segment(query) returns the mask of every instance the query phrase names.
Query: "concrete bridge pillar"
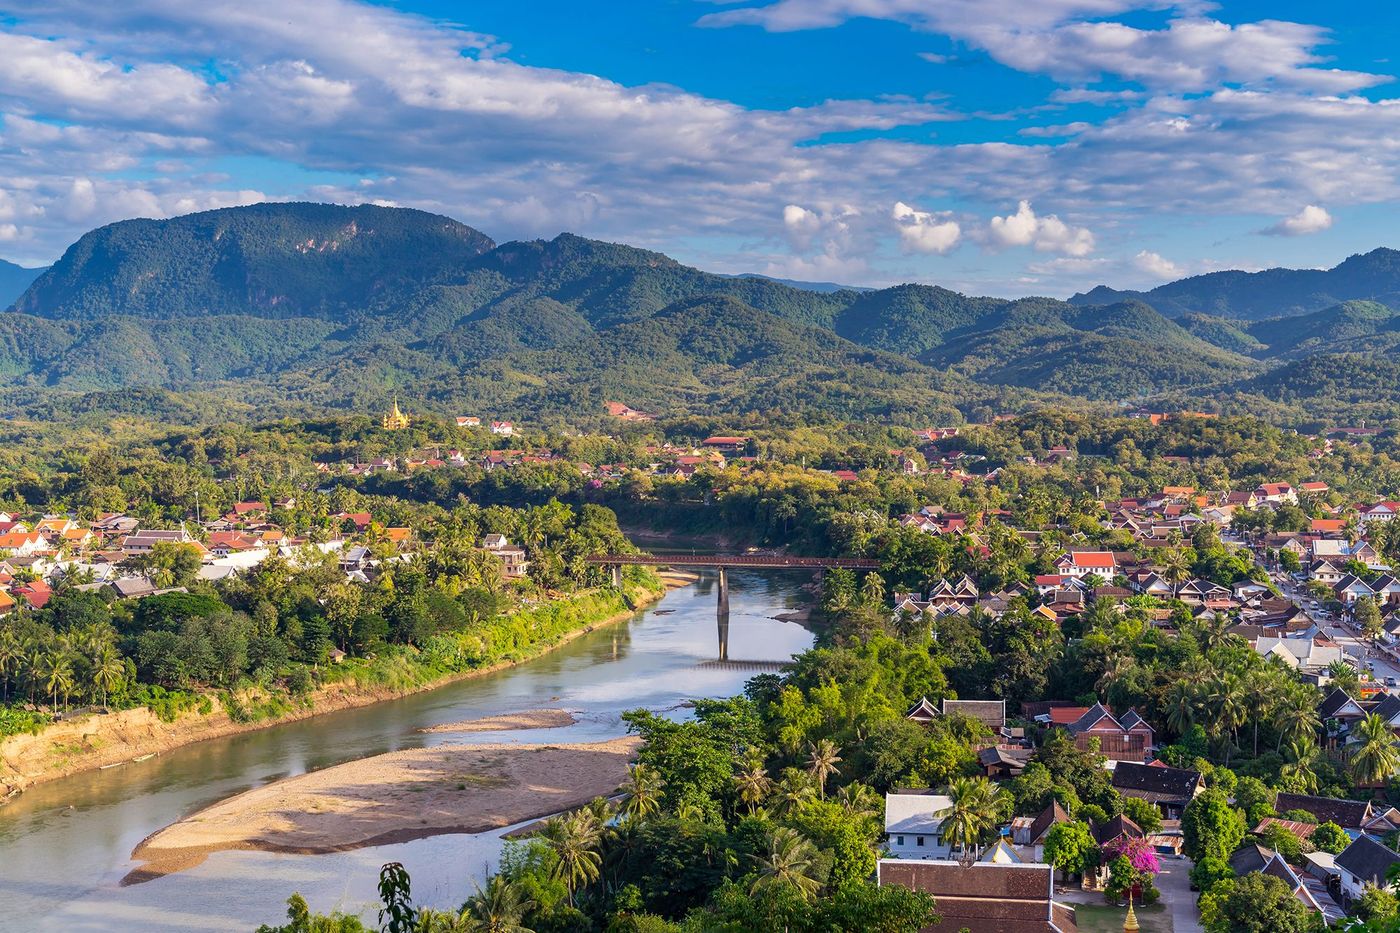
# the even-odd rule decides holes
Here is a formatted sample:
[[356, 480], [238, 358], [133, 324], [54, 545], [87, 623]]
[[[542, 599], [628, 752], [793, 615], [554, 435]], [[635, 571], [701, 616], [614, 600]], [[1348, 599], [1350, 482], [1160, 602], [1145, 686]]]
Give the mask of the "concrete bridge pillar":
[[616, 588], [620, 590], [623, 584], [622, 571], [622, 564], [611, 564], [611, 573], [612, 585]]
[[728, 661], [729, 623], [730, 619], [727, 569], [721, 566], [718, 570], [717, 622], [718, 646], [718, 661]]

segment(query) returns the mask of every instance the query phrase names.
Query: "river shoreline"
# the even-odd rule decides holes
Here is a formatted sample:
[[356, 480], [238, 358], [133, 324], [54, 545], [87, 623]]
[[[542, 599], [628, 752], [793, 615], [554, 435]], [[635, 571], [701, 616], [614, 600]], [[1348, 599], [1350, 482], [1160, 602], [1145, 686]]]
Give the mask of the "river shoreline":
[[77, 774], [121, 765], [140, 767], [137, 761], [195, 743], [265, 729], [339, 711], [354, 709], [437, 689], [461, 681], [489, 675], [539, 658], [586, 634], [631, 619], [639, 609], [659, 601], [668, 591], [694, 583], [697, 575], [672, 571], [660, 574], [663, 586], [638, 600], [632, 608], [566, 633], [522, 657], [448, 675], [403, 690], [344, 682], [328, 684], [312, 694], [309, 704], [257, 722], [235, 722], [213, 696], [215, 710], [208, 714], [186, 714], [166, 723], [145, 707], [106, 714], [94, 714], [49, 725], [37, 735], [21, 734], [0, 739], [0, 804], [28, 788]]

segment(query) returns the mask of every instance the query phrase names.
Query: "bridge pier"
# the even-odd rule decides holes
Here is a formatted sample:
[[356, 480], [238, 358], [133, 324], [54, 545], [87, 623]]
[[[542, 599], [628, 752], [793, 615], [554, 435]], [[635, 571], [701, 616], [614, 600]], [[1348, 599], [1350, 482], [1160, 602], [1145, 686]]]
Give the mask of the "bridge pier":
[[718, 570], [717, 623], [718, 647], [718, 661], [728, 661], [729, 622], [730, 620], [727, 569], [721, 566]]
[[612, 583], [614, 588], [621, 590], [623, 585], [622, 572], [622, 568], [621, 564], [614, 564], [610, 566]]

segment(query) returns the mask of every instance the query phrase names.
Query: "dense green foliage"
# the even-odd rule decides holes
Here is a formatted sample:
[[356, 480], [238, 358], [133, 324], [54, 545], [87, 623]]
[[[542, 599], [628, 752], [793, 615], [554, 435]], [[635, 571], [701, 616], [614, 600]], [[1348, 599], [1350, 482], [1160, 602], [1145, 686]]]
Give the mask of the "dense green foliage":
[[[271, 204], [206, 212], [165, 221], [127, 221], [89, 232], [37, 280], [0, 324], [0, 373], [10, 381], [0, 408], [65, 417], [73, 407], [129, 408], [128, 391], [179, 388], [185, 397], [161, 403], [245, 417], [253, 405], [283, 413], [380, 406], [396, 393], [443, 414], [484, 410], [496, 416], [598, 422], [605, 400], [668, 414], [762, 414], [768, 418], [878, 418], [912, 424], [977, 418], [1067, 397], [1109, 401], [1160, 397], [1163, 403], [1253, 412], [1292, 422], [1307, 416], [1341, 417], [1339, 382], [1353, 381], [1377, 418], [1400, 415], [1400, 399], [1382, 371], [1396, 340], [1387, 303], [1400, 301], [1389, 250], [1354, 258], [1332, 272], [1219, 273], [1138, 295], [1099, 290], [1071, 304], [1041, 297], [1012, 301], [964, 296], [938, 287], [912, 284], [871, 291], [802, 289], [769, 279], [706, 274], [656, 253], [564, 234], [553, 240], [502, 244], [447, 218], [401, 209], [304, 204]], [[1367, 354], [1312, 380], [1279, 363], [1321, 367], [1338, 352]], [[1182, 296], [1204, 279], [1227, 295], [1193, 303]], [[1300, 276], [1330, 283], [1308, 289], [1281, 283]]]

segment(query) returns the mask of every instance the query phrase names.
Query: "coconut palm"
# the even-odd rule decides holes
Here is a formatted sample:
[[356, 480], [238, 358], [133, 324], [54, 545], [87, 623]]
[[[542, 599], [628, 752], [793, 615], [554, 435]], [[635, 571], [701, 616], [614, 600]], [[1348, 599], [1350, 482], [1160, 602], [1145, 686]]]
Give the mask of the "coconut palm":
[[1190, 579], [1191, 569], [1190, 563], [1184, 550], [1178, 547], [1171, 547], [1163, 550], [1158, 557], [1158, 562], [1162, 569], [1162, 574], [1173, 586], [1174, 595], [1181, 585]]
[[856, 815], [874, 815], [880, 813], [883, 807], [883, 801], [869, 786], [859, 783], [853, 783], [841, 788], [835, 795], [836, 799], [847, 812]]
[[565, 883], [571, 907], [577, 889], [597, 879], [601, 870], [601, 857], [599, 851], [600, 833], [595, 818], [581, 811], [547, 821], [542, 836], [558, 858], [553, 869], [555, 878]]
[[473, 930], [483, 933], [533, 933], [524, 923], [524, 917], [535, 905], [519, 886], [507, 880], [500, 875], [496, 875], [467, 902], [464, 913], [474, 921]]
[[1303, 742], [1312, 740], [1320, 727], [1313, 690], [1309, 689], [1293, 690], [1275, 707], [1275, 724], [1280, 736], [1280, 742]]
[[1359, 785], [1376, 784], [1386, 780], [1400, 771], [1400, 747], [1385, 718], [1372, 712], [1359, 722], [1352, 733], [1358, 740], [1351, 753], [1350, 766], [1353, 778]]
[[121, 657], [110, 645], [102, 645], [92, 659], [91, 673], [94, 685], [100, 690], [102, 706], [106, 706], [109, 692], [120, 682], [126, 668]]
[[1197, 687], [1187, 679], [1175, 680], [1167, 694], [1165, 701], [1165, 716], [1168, 727], [1179, 736], [1184, 735], [1195, 722], [1197, 703]]
[[822, 739], [815, 743], [809, 743], [808, 771], [814, 780], [819, 798], [824, 799], [826, 782], [832, 774], [841, 774], [837, 766], [842, 760], [839, 754], [840, 750], [830, 739]]
[[11, 674], [18, 671], [23, 660], [23, 651], [19, 640], [9, 629], [0, 630], [0, 702], [8, 701], [9, 687]]
[[805, 900], [816, 894], [822, 884], [812, 875], [818, 851], [812, 843], [795, 831], [786, 827], [780, 827], [774, 831], [767, 854], [754, 857], [759, 870], [751, 888], [751, 894], [771, 887], [790, 886]]
[[50, 650], [43, 653], [40, 657], [39, 673], [51, 697], [51, 707], [58, 708], [58, 695], [61, 691], [66, 698], [73, 686], [72, 673], [72, 666], [66, 654], [58, 650]]
[[1284, 751], [1286, 762], [1280, 769], [1281, 777], [1291, 780], [1301, 792], [1310, 793], [1316, 792], [1319, 781], [1313, 766], [1316, 756], [1316, 747], [1309, 741], [1296, 740], [1289, 742]]
[[953, 805], [944, 823], [943, 837], [952, 845], [962, 848], [978, 846], [992, 835], [1002, 822], [1010, 816], [1013, 802], [1010, 794], [984, 777], [959, 778], [950, 785], [948, 793]]
[[630, 820], [642, 820], [660, 810], [660, 801], [663, 795], [663, 783], [660, 773], [653, 767], [643, 764], [638, 764], [630, 767], [628, 780], [625, 786], [625, 798], [621, 809], [624, 816]]
[[752, 815], [773, 788], [773, 782], [760, 762], [755, 762], [739, 772], [733, 778], [740, 800], [747, 805], [749, 811]]
[[773, 790], [774, 809], [779, 816], [786, 816], [816, 795], [810, 779], [807, 774], [794, 768], [787, 768]]

